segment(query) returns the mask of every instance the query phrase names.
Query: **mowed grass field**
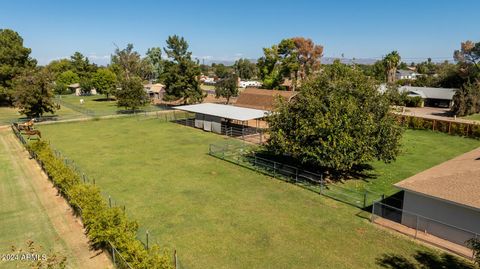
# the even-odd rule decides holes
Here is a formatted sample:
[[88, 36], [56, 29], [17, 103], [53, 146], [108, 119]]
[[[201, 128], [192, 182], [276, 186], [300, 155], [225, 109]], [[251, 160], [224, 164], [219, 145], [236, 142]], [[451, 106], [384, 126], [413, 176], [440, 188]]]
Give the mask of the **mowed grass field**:
[[480, 121], [480, 113], [476, 113], [478, 114], [474, 114], [464, 117], [464, 119], [471, 120], [473, 120]]
[[[39, 126], [44, 136], [55, 147], [71, 158], [109, 194], [120, 204], [125, 204], [127, 213], [139, 222], [141, 229], [140, 238], [145, 238], [143, 233], [147, 228], [150, 233], [150, 239], [177, 251], [181, 263], [187, 268], [379, 268], [378, 260], [384, 255], [391, 254], [415, 262], [413, 256], [421, 251], [432, 251], [414, 241], [372, 225], [368, 220], [359, 216], [364, 214], [358, 209], [319, 195], [308, 190], [261, 175], [255, 172], [212, 157], [207, 154], [209, 144], [224, 141], [223, 137], [196, 129], [159, 121], [154, 119], [138, 121], [134, 118], [115, 119]], [[404, 140], [404, 152], [397, 163], [387, 165], [375, 164], [378, 175], [370, 184], [387, 185], [478, 146], [478, 141], [425, 131], [407, 131]]]
[[[18, 111], [18, 109], [9, 107], [0, 107], [0, 125], [7, 125], [11, 123], [12, 122], [14, 122], [22, 120], [26, 120], [26, 116], [25, 115], [21, 115]], [[54, 113], [48, 113], [43, 116], [48, 117], [54, 117], [58, 119], [67, 119], [79, 117], [83, 116], [84, 115], [80, 113], [65, 107], [61, 106], [61, 108]]]
[[[71, 105], [77, 106], [77, 107], [93, 111], [97, 115], [111, 115], [120, 113], [125, 109], [121, 107], [117, 107], [117, 103], [114, 98], [113, 100], [110, 99], [115, 97], [109, 96], [110, 100], [107, 100], [105, 95], [78, 96], [72, 95], [60, 95], [61, 100]], [[145, 105], [147, 106], [139, 109], [141, 110], [143, 109], [149, 111], [156, 110], [160, 110], [164, 109], [163, 107], [150, 104]], [[84, 103], [80, 104], [80, 99], [84, 99]]]
[[[9, 133], [9, 131], [0, 131], [0, 254], [7, 254], [12, 253], [11, 246], [25, 249], [27, 240], [33, 240], [36, 246], [42, 246], [44, 250], [40, 250], [37, 254], [48, 253], [48, 250], [52, 250], [68, 257], [69, 268], [75, 268], [79, 265], [76, 264], [72, 254], [62, 239], [54, 229], [46, 212], [47, 209], [43, 207], [38, 198], [31, 181], [32, 179], [25, 175], [23, 171], [11, 157], [7, 149], [11, 145], [7, 143], [5, 138]], [[28, 262], [12, 261], [0, 261], [0, 268], [29, 268]]]

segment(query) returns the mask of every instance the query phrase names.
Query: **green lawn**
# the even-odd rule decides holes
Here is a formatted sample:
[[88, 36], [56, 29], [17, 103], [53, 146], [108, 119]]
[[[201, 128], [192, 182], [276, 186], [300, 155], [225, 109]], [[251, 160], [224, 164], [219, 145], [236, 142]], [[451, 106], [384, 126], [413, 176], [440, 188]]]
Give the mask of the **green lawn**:
[[[8, 135], [9, 131], [2, 131], [0, 134], [0, 254], [12, 253], [10, 247], [13, 246], [24, 248], [27, 240], [33, 240], [37, 246], [42, 246], [45, 250], [38, 253], [47, 253], [50, 248], [64, 255], [68, 256], [68, 263], [71, 265], [76, 263], [72, 257], [64, 242], [59, 236], [53, 227], [46, 213], [45, 208], [41, 205], [36, 193], [31, 185], [31, 179], [23, 173], [22, 169], [15, 161], [11, 159], [6, 147], [11, 147], [4, 138]], [[11, 262], [1, 261], [0, 257], [0, 268], [27, 268], [28, 263], [24, 262]]]
[[[9, 107], [0, 107], [0, 125], [7, 125], [13, 122], [26, 119], [25, 116], [18, 113], [18, 109]], [[48, 113], [44, 116], [48, 118], [49, 117], [60, 119], [68, 119], [81, 117], [84, 115], [83, 114], [65, 107], [61, 106], [61, 108], [54, 113]]]
[[480, 121], [480, 113], [476, 113], [478, 114], [474, 114], [464, 117], [464, 119], [471, 120], [475, 120]]
[[[60, 95], [61, 100], [71, 105], [81, 108], [93, 111], [97, 116], [118, 114], [125, 109], [117, 107], [117, 102], [114, 100], [107, 100], [105, 95], [80, 96], [70, 95]], [[141, 108], [149, 111], [165, 109], [162, 107], [149, 104], [143, 108]], [[80, 99], [84, 99], [84, 103], [80, 104]]]
[[[125, 204], [127, 213], [139, 221], [141, 228], [140, 238], [145, 238], [143, 233], [147, 228], [151, 235], [150, 239], [168, 247], [177, 249], [180, 261], [187, 268], [378, 268], [377, 260], [389, 253], [414, 262], [413, 255], [429, 249], [406, 238], [378, 228], [359, 216], [360, 211], [355, 208], [292, 185], [268, 177], [208, 155], [208, 144], [220, 142], [225, 139], [220, 136], [195, 129], [152, 119], [140, 121], [132, 118], [115, 119], [39, 126], [45, 138], [50, 140], [52, 145], [74, 160], [109, 194], [121, 204]], [[480, 144], [476, 141], [425, 131], [408, 131], [404, 140], [405, 147], [404, 160], [390, 165], [376, 165], [379, 176], [372, 184], [381, 186], [459, 154]], [[432, 157], [432, 152], [441, 156], [434, 156], [432, 161], [421, 163]]]
[[402, 151], [396, 161], [389, 164], [377, 161], [372, 163], [373, 171], [368, 172], [373, 177], [362, 180], [354, 180], [339, 185], [357, 189], [366, 189], [377, 193], [390, 195], [398, 191], [392, 184], [400, 181], [461, 154], [480, 147], [480, 140], [470, 139], [457, 136], [452, 136], [441, 132], [407, 130], [402, 140]]

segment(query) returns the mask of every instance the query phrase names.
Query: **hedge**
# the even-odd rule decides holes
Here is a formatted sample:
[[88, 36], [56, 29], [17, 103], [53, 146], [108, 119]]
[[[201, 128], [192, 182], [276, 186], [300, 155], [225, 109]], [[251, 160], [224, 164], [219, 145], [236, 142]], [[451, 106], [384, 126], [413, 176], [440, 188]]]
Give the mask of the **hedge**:
[[135, 268], [144, 268], [173, 269], [174, 267], [166, 251], [161, 251], [159, 245], [154, 245], [147, 250], [141, 241], [136, 238], [138, 227], [137, 222], [129, 219], [123, 210], [118, 207], [110, 207], [102, 196], [98, 186], [83, 183], [78, 175], [60, 159], [56, 157], [49, 145], [44, 141], [40, 140], [26, 146], [27, 148], [37, 160], [59, 191], [65, 198], [76, 212], [82, 219], [91, 244], [94, 249], [107, 249], [112, 243], [128, 264]]
[[412, 116], [398, 115], [397, 114], [397, 118], [401, 125], [413, 129], [424, 129], [442, 132], [450, 134], [455, 135], [473, 138], [480, 139], [480, 125], [478, 124], [449, 121], [433, 119]]

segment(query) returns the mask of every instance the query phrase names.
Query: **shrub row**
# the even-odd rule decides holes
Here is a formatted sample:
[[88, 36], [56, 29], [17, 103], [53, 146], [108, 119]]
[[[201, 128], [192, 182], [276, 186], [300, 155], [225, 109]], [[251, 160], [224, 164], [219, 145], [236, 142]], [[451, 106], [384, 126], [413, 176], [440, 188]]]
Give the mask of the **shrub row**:
[[137, 222], [129, 219], [121, 208], [117, 207], [110, 207], [102, 196], [99, 188], [95, 185], [86, 184], [82, 182], [80, 176], [55, 155], [49, 145], [44, 141], [39, 140], [27, 146], [27, 148], [35, 157], [61, 194], [65, 197], [77, 214], [81, 216], [83, 220], [85, 228], [91, 244], [94, 249], [109, 249], [109, 245], [112, 243], [128, 264], [135, 268], [154, 268], [171, 269], [173, 266], [166, 251], [161, 251], [158, 245], [153, 245], [149, 250], [145, 249], [143, 243], [136, 238], [138, 227]]
[[447, 121], [432, 119], [410, 116], [399, 115], [398, 119], [402, 126], [414, 129], [425, 129], [437, 131], [446, 133], [456, 135], [467, 137], [480, 139], [480, 124], [464, 123], [451, 121]]

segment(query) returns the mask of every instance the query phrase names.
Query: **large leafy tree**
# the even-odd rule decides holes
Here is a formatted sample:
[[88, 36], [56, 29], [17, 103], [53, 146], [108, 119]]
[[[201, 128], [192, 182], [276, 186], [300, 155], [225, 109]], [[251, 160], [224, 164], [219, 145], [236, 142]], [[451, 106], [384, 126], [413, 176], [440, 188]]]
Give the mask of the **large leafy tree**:
[[99, 68], [97, 72], [92, 75], [91, 84], [92, 82], [92, 87], [96, 89], [98, 93], [105, 94], [107, 98], [107, 100], [109, 99], [109, 95], [114, 93], [116, 89], [117, 81], [116, 75], [113, 72], [108, 69], [104, 68]]
[[264, 56], [258, 59], [257, 64], [259, 72], [259, 76], [263, 83], [263, 87], [269, 89], [273, 89], [278, 88], [283, 81], [283, 78], [280, 71], [279, 65], [279, 61], [278, 46], [274, 45], [270, 48], [263, 48]]
[[165, 66], [164, 61], [162, 58], [162, 52], [161, 48], [157, 47], [152, 47], [154, 48], [149, 48], [147, 51], [145, 60], [150, 66], [151, 67], [152, 79], [158, 82], [162, 80], [161, 77], [164, 72]]
[[267, 148], [278, 154], [287, 154], [305, 164], [323, 168], [338, 172], [346, 172], [358, 165], [377, 159], [387, 162], [394, 160], [399, 151], [399, 146], [402, 130], [397, 124], [394, 118], [389, 112], [389, 102], [387, 98], [378, 92], [378, 85], [359, 70], [337, 62], [327, 68], [316, 77], [302, 85], [300, 93], [289, 103], [279, 100], [278, 108], [268, 119], [270, 127], [270, 137], [268, 141]]
[[[79, 77], [76, 73], [71, 70], [68, 70], [58, 75], [55, 81], [55, 92], [58, 94], [63, 94], [67, 93], [67, 89], [68, 85], [75, 83], [79, 83], [80, 82], [80, 78]], [[52, 78], [56, 75], [52, 74]]]
[[292, 82], [293, 91], [297, 86], [311, 74], [319, 70], [320, 66], [320, 58], [322, 57], [323, 47], [315, 44], [312, 40], [301, 37], [292, 38], [284, 39], [277, 45], [273, 45], [271, 48], [264, 48], [264, 56], [259, 59], [257, 63], [259, 70], [259, 74], [266, 88], [280, 88], [280, 86], [286, 78], [290, 79]]
[[454, 53], [454, 59], [459, 62], [463, 64], [471, 65], [477, 70], [475, 71], [480, 71], [480, 42], [474, 43], [476, 42], [470, 41], [466, 41], [461, 43], [461, 49], [459, 50], [455, 50]]
[[463, 116], [470, 115], [476, 113], [480, 113], [480, 80], [475, 83], [466, 82], [459, 90], [457, 90], [453, 98], [454, 103], [452, 107], [452, 111], [455, 115], [459, 116]]
[[119, 88], [115, 91], [115, 96], [117, 100], [117, 107], [124, 107], [133, 111], [145, 105], [148, 101], [148, 99], [142, 83], [142, 79], [136, 76], [125, 78], [120, 79]]
[[200, 74], [200, 69], [198, 64], [191, 59], [191, 52], [188, 51], [188, 43], [184, 38], [175, 35], [173, 36], [169, 36], [166, 42], [167, 46], [164, 50], [170, 61], [167, 66], [165, 77], [166, 92], [164, 98], [166, 101], [181, 100], [185, 103], [195, 103], [203, 101], [204, 95], [199, 85], [198, 77]]
[[71, 71], [75, 70], [72, 65], [72, 62], [68, 59], [58, 59], [60, 60], [55, 60], [51, 61], [48, 65], [45, 66], [47, 69], [52, 75], [55, 80], [57, 80], [58, 76], [67, 71]]
[[392, 52], [386, 55], [383, 59], [383, 63], [385, 67], [386, 75], [387, 79], [387, 83], [394, 83], [395, 81], [395, 76], [396, 74], [397, 68], [400, 63], [401, 58], [397, 51], [392, 51]]
[[297, 59], [298, 57], [299, 66], [298, 75], [296, 73], [297, 79], [304, 80], [307, 76], [320, 69], [320, 59], [323, 55], [323, 46], [315, 44], [312, 40], [302, 37], [296, 37], [292, 39], [295, 45]]
[[237, 82], [238, 78], [236, 74], [229, 74], [224, 78], [218, 81], [215, 85], [215, 90], [216, 96], [217, 98], [222, 97], [226, 98], [226, 103], [228, 104], [230, 100], [231, 96], [232, 97], [238, 96], [238, 91]]
[[20, 109], [20, 113], [25, 115], [30, 118], [35, 117], [40, 117], [46, 113], [52, 113], [57, 109], [57, 105], [54, 103], [53, 96], [53, 79], [51, 74], [44, 68], [39, 69], [30, 69], [15, 78], [13, 83], [15, 91], [15, 105]]
[[235, 73], [242, 79], [250, 79], [254, 78], [257, 74], [257, 68], [256, 64], [251, 62], [250, 60], [241, 58], [235, 62], [234, 67]]
[[133, 50], [133, 44], [128, 44], [127, 47], [121, 50], [117, 48], [112, 56], [111, 60], [111, 64], [112, 68], [117, 76], [118, 77], [129, 79], [130, 78], [136, 76], [140, 77], [142, 72], [142, 60], [139, 53]]
[[214, 64], [216, 63], [212, 64], [212, 67], [216, 76], [221, 79], [228, 77], [232, 72], [231, 68], [224, 65], [225, 64], [219, 63], [221, 64]]
[[36, 66], [36, 61], [30, 57], [31, 49], [23, 46], [23, 38], [16, 32], [9, 29], [0, 29], [0, 105], [3, 104], [12, 105], [14, 100], [13, 97], [12, 81], [14, 77], [22, 73], [27, 69], [32, 68]]
[[95, 64], [91, 63], [90, 62], [88, 58], [86, 57], [81, 53], [77, 51], [70, 58], [70, 62], [74, 72], [82, 79], [86, 78], [90, 78], [92, 74], [96, 71], [97, 67]]

